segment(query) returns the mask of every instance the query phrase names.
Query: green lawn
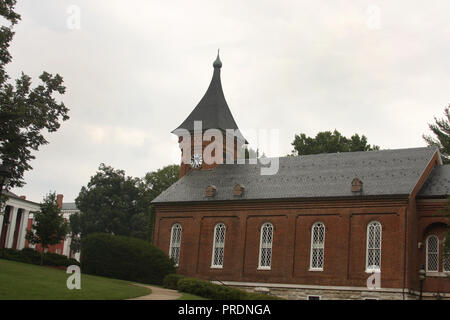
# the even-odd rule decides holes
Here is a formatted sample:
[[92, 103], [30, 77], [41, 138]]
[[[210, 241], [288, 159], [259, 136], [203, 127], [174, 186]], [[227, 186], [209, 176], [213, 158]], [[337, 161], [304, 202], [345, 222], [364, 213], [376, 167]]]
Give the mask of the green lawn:
[[130, 282], [89, 275], [81, 274], [81, 290], [71, 290], [67, 289], [66, 282], [70, 275], [61, 270], [0, 259], [0, 300], [33, 300], [37, 299], [48, 300], [73, 300], [77, 299], [92, 300], [115, 300], [131, 298], [150, 294], [151, 290], [146, 288], [134, 285]]
[[182, 296], [176, 300], [209, 300], [209, 299], [198, 296], [192, 294], [186, 293], [182, 293], [181, 291]]

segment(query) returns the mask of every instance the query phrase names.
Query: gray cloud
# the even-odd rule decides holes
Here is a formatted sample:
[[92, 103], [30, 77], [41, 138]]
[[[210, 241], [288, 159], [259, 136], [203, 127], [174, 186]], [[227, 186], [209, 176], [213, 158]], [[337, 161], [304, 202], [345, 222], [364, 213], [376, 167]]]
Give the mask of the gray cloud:
[[[428, 131], [427, 124], [440, 114], [449, 102], [450, 82], [450, 31], [447, 14], [450, 8], [448, 1], [425, 2], [421, 1], [363, 1], [341, 2], [289, 1], [174, 1], [72, 0], [21, 0], [17, 8], [22, 15], [11, 50], [14, 60], [8, 71], [17, 76], [22, 70], [36, 78], [43, 70], [62, 74], [68, 91], [63, 100], [71, 110], [71, 118], [57, 133], [49, 135], [50, 144], [41, 148], [32, 164], [34, 170], [26, 173], [27, 186], [16, 192], [38, 202], [49, 189], [65, 194], [66, 201], [73, 200], [101, 162], [123, 169], [130, 175], [139, 176], [173, 162], [175, 144], [170, 133], [192, 110], [204, 94], [212, 75], [212, 65], [217, 48], [221, 48], [223, 86], [228, 103], [239, 126], [243, 128], [280, 128], [280, 155], [288, 154], [295, 133], [304, 132], [312, 136], [319, 131], [337, 129], [347, 136], [357, 132], [367, 135], [370, 142], [385, 148], [415, 147], [424, 145], [421, 135]], [[66, 25], [68, 15], [66, 11], [71, 3], [81, 8], [81, 30], [69, 30]], [[380, 29], [368, 28], [368, 8], [374, 4], [380, 9]]]

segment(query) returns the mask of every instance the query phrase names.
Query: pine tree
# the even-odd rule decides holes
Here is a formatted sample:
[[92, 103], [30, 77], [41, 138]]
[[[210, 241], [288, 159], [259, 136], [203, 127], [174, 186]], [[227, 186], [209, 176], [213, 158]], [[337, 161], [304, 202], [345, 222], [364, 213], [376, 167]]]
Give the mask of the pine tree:
[[423, 135], [423, 138], [427, 143], [430, 146], [439, 148], [441, 154], [442, 160], [444, 164], [450, 164], [450, 105], [444, 109], [445, 118], [439, 119], [435, 118], [435, 124], [429, 124], [428, 126], [435, 136], [435, 138], [429, 135]]

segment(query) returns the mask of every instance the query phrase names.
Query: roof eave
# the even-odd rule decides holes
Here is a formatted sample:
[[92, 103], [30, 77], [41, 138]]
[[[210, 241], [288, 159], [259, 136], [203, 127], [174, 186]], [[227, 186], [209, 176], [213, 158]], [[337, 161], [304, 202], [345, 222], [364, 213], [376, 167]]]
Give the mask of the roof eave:
[[386, 195], [362, 195], [340, 196], [309, 197], [303, 197], [281, 198], [258, 198], [248, 199], [244, 198], [228, 199], [210, 199], [190, 201], [155, 201], [156, 199], [150, 203], [158, 205], [173, 204], [204, 204], [213, 202], [214, 203], [229, 203], [234, 202], [236, 203], [245, 201], [250, 202], [258, 202], [265, 201], [263, 202], [276, 201], [311, 201], [344, 200], [365, 200], [384, 199], [382, 200], [391, 199], [408, 199], [411, 194], [390, 194]]

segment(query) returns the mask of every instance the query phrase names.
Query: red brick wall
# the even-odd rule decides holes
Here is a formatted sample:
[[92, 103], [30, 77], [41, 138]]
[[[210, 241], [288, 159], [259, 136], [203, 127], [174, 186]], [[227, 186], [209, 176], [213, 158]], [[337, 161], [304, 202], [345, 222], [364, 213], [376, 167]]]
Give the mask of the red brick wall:
[[[64, 245], [64, 241], [61, 241], [61, 242], [55, 245], [52, 245], [48, 247], [48, 252], [55, 253], [57, 253], [57, 250], [59, 250], [59, 254], [63, 254]], [[29, 218], [31, 219], [28, 219], [27, 231], [31, 230], [32, 222], [33, 224], [33, 219]], [[35, 249], [36, 250], [40, 252], [42, 252], [42, 248], [40, 244], [36, 244]], [[29, 248], [31, 246], [30, 245], [27, 239], [25, 242], [25, 248]]]
[[[219, 155], [221, 160], [217, 163], [210, 164], [206, 164], [204, 152], [206, 147], [214, 141], [214, 140], [210, 141], [201, 141], [202, 148], [203, 162], [201, 170], [209, 170], [226, 161], [226, 159], [223, 159], [222, 154]], [[223, 148], [222, 152], [229, 154], [233, 154], [233, 159], [236, 160], [237, 158], [237, 151], [238, 143], [235, 137], [232, 144], [233, 146], [233, 150], [227, 149], [227, 141], [226, 136], [227, 135], [223, 134]], [[190, 159], [185, 159], [183, 163], [181, 160], [180, 169], [180, 178], [192, 169], [190, 163]], [[196, 152], [194, 149], [195, 144], [194, 143], [194, 136], [192, 132], [191, 143], [191, 158]], [[210, 156], [215, 157], [215, 149]], [[181, 142], [183, 138], [179, 136], [179, 142]], [[182, 161], [183, 159], [183, 153], [182, 155]], [[231, 140], [230, 143], [231, 145]]]
[[[440, 245], [439, 252], [439, 256], [442, 257], [443, 250], [442, 241], [447, 228], [450, 224], [449, 218], [446, 212], [446, 199], [436, 200], [418, 200], [417, 208], [418, 222], [418, 242], [423, 243], [420, 250], [416, 244], [416, 254], [418, 258], [415, 270], [417, 276], [420, 268], [420, 267], [426, 263], [426, 239], [430, 234], [434, 234], [438, 236]], [[450, 292], [450, 280], [440, 277], [434, 277], [428, 275], [423, 284], [423, 290], [426, 292]], [[442, 261], [439, 267], [439, 271], [442, 272]], [[418, 289], [418, 280], [414, 283]]]
[[[390, 200], [320, 201], [311, 202], [303, 201], [269, 202], [209, 203], [194, 205], [157, 205], [156, 209], [155, 244], [168, 253], [171, 226], [178, 221], [183, 227], [179, 273], [202, 278], [236, 281], [279, 283], [290, 283], [314, 285], [366, 287], [366, 281], [370, 274], [365, 273], [366, 255], [366, 231], [369, 221], [378, 220], [382, 225], [381, 286], [385, 288], [402, 288], [406, 282], [405, 265], [408, 252], [405, 241], [407, 198]], [[310, 259], [311, 225], [318, 221], [324, 222], [326, 229], [324, 271], [309, 271]], [[274, 224], [272, 270], [258, 270], [260, 231], [261, 225], [265, 222]], [[210, 269], [214, 227], [217, 222], [224, 222], [227, 228], [225, 247], [225, 256], [223, 269]]]

